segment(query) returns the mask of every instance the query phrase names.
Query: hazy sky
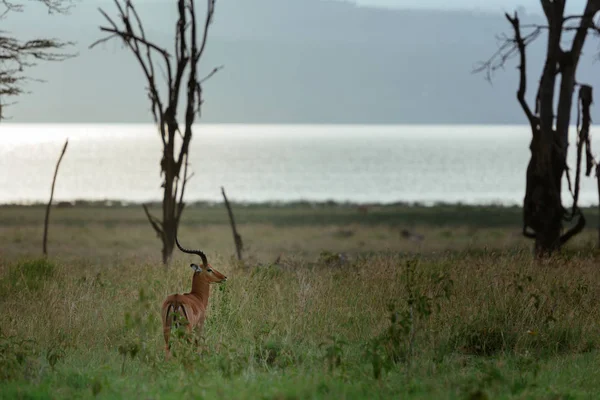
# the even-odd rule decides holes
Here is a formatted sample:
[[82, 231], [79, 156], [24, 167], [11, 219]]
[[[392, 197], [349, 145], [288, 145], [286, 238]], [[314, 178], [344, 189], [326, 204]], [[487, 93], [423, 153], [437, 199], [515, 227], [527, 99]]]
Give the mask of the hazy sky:
[[[372, 5], [402, 8], [408, 7], [429, 8], [489, 8], [496, 8], [500, 5], [513, 3], [517, 4], [521, 3], [516, 0], [455, 0], [451, 1], [443, 0], [355, 0], [359, 4]], [[533, 0], [529, 0], [530, 4]]]
[[[224, 69], [206, 84], [202, 120], [206, 122], [277, 123], [525, 123], [514, 94], [517, 82], [513, 59], [508, 69], [497, 73], [491, 86], [482, 76], [471, 73], [475, 64], [490, 55], [497, 46], [496, 35], [510, 29], [501, 12], [525, 6], [528, 22], [542, 19], [539, 0], [344, 0], [365, 6], [387, 6], [406, 10], [377, 10], [345, 4], [320, 3], [314, 0], [219, 0], [220, 4], [200, 72], [206, 72], [216, 65], [226, 65]], [[14, 122], [151, 122], [144, 79], [134, 58], [116, 42], [88, 49], [88, 45], [101, 37], [98, 25], [104, 23], [97, 9], [100, 4], [112, 16], [115, 11], [109, 0], [82, 0], [69, 16], [48, 16], [42, 7], [31, 7], [27, 13], [14, 14], [3, 22], [3, 29], [9, 30], [18, 37], [47, 36], [76, 40], [79, 57], [60, 63], [42, 63], [27, 73], [46, 82], [30, 81], [26, 88], [30, 92], [19, 97], [17, 104], [5, 110]], [[166, 46], [171, 46], [174, 12], [165, 0], [135, 0], [153, 39]], [[591, 38], [577, 77], [578, 82], [598, 83], [598, 64], [592, 62], [600, 42]], [[543, 63], [543, 39], [530, 48], [528, 68], [534, 83]], [[584, 0], [569, 0], [569, 14], [581, 12]]]
[[[400, 8], [417, 8], [440, 9], [476, 9], [494, 11], [503, 11], [515, 9], [516, 7], [523, 6], [531, 12], [540, 10], [540, 4], [539, 0], [440, 0], [356, 0], [357, 4], [381, 6]], [[575, 12], [582, 9], [586, 0], [569, 0], [566, 5], [570, 12]]]

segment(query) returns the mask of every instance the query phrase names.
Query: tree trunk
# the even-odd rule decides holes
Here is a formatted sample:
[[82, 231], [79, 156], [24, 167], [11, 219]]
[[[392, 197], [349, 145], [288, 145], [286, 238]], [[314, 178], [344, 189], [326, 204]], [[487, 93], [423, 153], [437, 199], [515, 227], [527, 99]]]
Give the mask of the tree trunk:
[[171, 221], [164, 221], [164, 235], [163, 239], [162, 260], [164, 265], [166, 266], [169, 264], [174, 248], [175, 243], [174, 238], [176, 233], [176, 229], [175, 224]]
[[[561, 197], [562, 178], [567, 160], [568, 137], [575, 71], [571, 58], [560, 50], [560, 42], [562, 31], [562, 20], [557, 18], [551, 22], [546, 62], [540, 82], [538, 102], [540, 120], [539, 127], [533, 127], [533, 137], [531, 147], [531, 158], [527, 173], [526, 194], [524, 208], [529, 215], [525, 215], [525, 225], [531, 227], [535, 233], [534, 251], [537, 257], [548, 256], [560, 249], [564, 214]], [[562, 66], [558, 107], [556, 116], [554, 111], [556, 79], [558, 75], [555, 67], [559, 64]], [[553, 125], [556, 117], [556, 127]]]
[[163, 244], [162, 255], [162, 259], [165, 266], [169, 263], [175, 245], [174, 238], [177, 231], [177, 225], [175, 213], [176, 205], [176, 197], [175, 181], [177, 172], [173, 152], [174, 154], [175, 125], [169, 127], [169, 140], [164, 149], [164, 166], [163, 171], [165, 175], [163, 197], [163, 233], [162, 238]]
[[560, 249], [563, 224], [564, 210], [561, 199], [562, 177], [566, 160], [563, 155], [567, 154], [559, 150], [555, 131], [551, 131], [551, 134], [540, 134], [532, 140], [530, 162], [527, 170], [526, 193], [524, 201], [524, 218], [525, 226], [530, 227], [534, 232], [533, 236], [535, 240], [534, 248], [536, 256], [540, 257], [547, 256]]
[[526, 195], [524, 201], [524, 225], [532, 229], [534, 233], [532, 236], [535, 240], [534, 249], [536, 256], [540, 257], [548, 255], [559, 249], [562, 226], [563, 210], [560, 195], [560, 177], [562, 173], [561, 169], [555, 167], [556, 157], [550, 157], [551, 162], [550, 167], [544, 167], [540, 161], [540, 151], [542, 135], [535, 135], [531, 147], [531, 156], [526, 177]]
[[544, 211], [547, 216], [547, 222], [543, 228], [537, 233], [535, 241], [535, 253], [538, 258], [549, 256], [556, 251], [560, 249], [561, 245], [560, 241], [562, 226], [562, 214], [556, 212], [556, 206], [550, 206]]

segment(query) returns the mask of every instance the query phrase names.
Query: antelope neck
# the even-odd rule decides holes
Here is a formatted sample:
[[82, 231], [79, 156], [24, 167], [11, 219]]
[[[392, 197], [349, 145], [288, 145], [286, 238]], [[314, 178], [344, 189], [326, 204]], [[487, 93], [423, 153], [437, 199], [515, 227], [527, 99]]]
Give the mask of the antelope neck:
[[208, 302], [210, 287], [208, 281], [204, 280], [199, 277], [194, 276], [192, 280], [192, 289], [190, 293], [191, 294], [199, 298], [204, 305], [206, 306]]

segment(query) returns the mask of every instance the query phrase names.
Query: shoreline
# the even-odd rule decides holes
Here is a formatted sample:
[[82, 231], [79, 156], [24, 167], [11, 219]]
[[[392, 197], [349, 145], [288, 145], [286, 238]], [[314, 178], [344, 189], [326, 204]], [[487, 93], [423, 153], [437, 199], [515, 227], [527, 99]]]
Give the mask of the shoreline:
[[[324, 201], [300, 200], [280, 201], [276, 200], [270, 201], [242, 201], [228, 200], [232, 206], [248, 208], [295, 208], [299, 207], [316, 208], [438, 208], [477, 208], [508, 209], [523, 208], [518, 204], [488, 203], [478, 203], [446, 202], [440, 201], [432, 202], [408, 201], [386, 202], [361, 202], [328, 200]], [[69, 201], [58, 200], [53, 201], [52, 206], [61, 208], [80, 207], [127, 208], [140, 207], [145, 204], [150, 207], [161, 207], [161, 201], [132, 201], [115, 199], [95, 200], [77, 199]], [[46, 207], [48, 202], [31, 201], [33, 202], [14, 202], [0, 203], [0, 208], [29, 208]], [[224, 201], [195, 200], [186, 203], [186, 208], [203, 208], [224, 207]], [[584, 209], [597, 208], [597, 205], [580, 207]]]

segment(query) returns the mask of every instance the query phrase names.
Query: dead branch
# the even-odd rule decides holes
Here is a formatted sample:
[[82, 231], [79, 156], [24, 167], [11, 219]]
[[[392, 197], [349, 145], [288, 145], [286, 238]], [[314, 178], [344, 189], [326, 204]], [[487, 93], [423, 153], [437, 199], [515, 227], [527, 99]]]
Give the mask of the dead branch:
[[203, 78], [198, 81], [199, 84], [201, 84], [208, 80], [219, 71], [225, 67], [222, 65], [218, 67], [216, 67], [208, 74]]
[[488, 82], [491, 82], [494, 74], [498, 69], [503, 69], [507, 62], [514, 57], [520, 54], [520, 48], [519, 41], [525, 47], [537, 39], [542, 31], [543, 27], [536, 25], [528, 26], [534, 30], [523, 37], [522, 35], [517, 14], [515, 11], [515, 16], [511, 18], [508, 14], [504, 14], [514, 28], [516, 22], [519, 32], [517, 37], [515, 31], [515, 37], [511, 38], [505, 35], [501, 35], [497, 38], [500, 43], [497, 49], [487, 61], [481, 62], [473, 69], [473, 73], [485, 72], [485, 77]]
[[164, 231], [162, 226], [162, 222], [155, 217], [151, 215], [148, 209], [146, 204], [142, 204], [143, 208], [148, 219], [150, 223], [154, 229], [158, 237], [163, 237], [164, 235]]
[[586, 148], [586, 177], [591, 173], [592, 166], [596, 163], [591, 154], [591, 148], [589, 131], [591, 122], [590, 109], [593, 99], [592, 87], [588, 85], [580, 85], [578, 105], [577, 128], [579, 132], [577, 140], [577, 148], [576, 169], [575, 184], [572, 191], [573, 203], [570, 215], [565, 215], [565, 221], [571, 221], [574, 217], [578, 216], [578, 221], [575, 226], [562, 235], [560, 239], [561, 245], [565, 243], [571, 238], [582, 231], [585, 226], [586, 222], [585, 218], [578, 205], [580, 187], [582, 152], [584, 145]]
[[526, 100], [527, 80], [527, 68], [526, 47], [536, 39], [538, 38], [543, 28], [536, 25], [531, 26], [534, 30], [523, 37], [517, 11], [512, 18], [507, 12], [505, 16], [513, 28], [514, 36], [511, 38], [503, 35], [503, 41], [496, 52], [485, 62], [480, 63], [479, 67], [475, 68], [474, 72], [477, 73], [485, 71], [486, 79], [491, 82], [493, 74], [498, 69], [503, 68], [508, 60], [517, 55], [519, 56], [519, 86], [517, 92], [517, 98], [531, 126], [533, 135], [535, 135], [538, 129], [539, 119], [531, 110]]
[[50, 211], [53, 198], [54, 190], [59, 167], [65, 153], [67, 149], [68, 143], [68, 138], [63, 147], [55, 168], [51, 189], [50, 198], [47, 205], [46, 209], [44, 225], [43, 246], [43, 253], [46, 257], [47, 253], [47, 238], [49, 219]]
[[[167, 51], [148, 41], [142, 37], [136, 37], [133, 33], [121, 32], [115, 29], [106, 27], [100, 27], [101, 31], [112, 34], [106, 38], [100, 39], [88, 47], [92, 48], [99, 44], [105, 42], [115, 37], [115, 35], [121, 37], [127, 43], [131, 40], [138, 48], [140, 43], [149, 48], [158, 52], [162, 55], [167, 59], [171, 58]], [[140, 49], [136, 48], [136, 52]]]
[[563, 23], [568, 21], [571, 20], [576, 19], [580, 19], [584, 17], [584, 15], [567, 15], [569, 16], [564, 16], [562, 20], [563, 20]]
[[573, 196], [574, 204], [574, 208], [577, 204], [579, 193], [580, 180], [581, 170], [582, 152], [584, 145], [586, 148], [586, 176], [589, 176], [594, 162], [591, 152], [591, 146], [589, 133], [591, 122], [590, 107], [593, 101], [593, 91], [591, 86], [587, 85], [581, 85], [579, 92], [577, 122], [577, 128], [579, 132], [577, 139], [576, 178]]
[[[573, 208], [572, 213], [574, 213], [577, 202], [578, 201], [581, 175], [581, 167], [582, 151], [588, 135], [589, 129], [589, 104], [584, 104], [584, 97], [582, 94], [583, 86], [579, 92], [579, 97], [577, 105], [577, 122], [576, 126], [579, 134], [578, 134], [576, 146], [576, 164], [575, 183], [574, 188], [571, 187], [571, 183], [569, 178], [569, 189], [571, 192], [573, 199]], [[583, 112], [583, 126], [581, 125], [582, 113]], [[569, 177], [567, 168], [565, 168], [568, 177]], [[583, 106], [583, 111], [581, 109]]]
[[235, 222], [232, 210], [227, 198], [225, 191], [222, 186], [221, 189], [224, 200], [225, 205], [227, 209], [230, 221], [232, 231], [237, 254], [238, 260], [242, 261], [242, 256], [243, 244], [242, 239], [238, 232], [236, 228]]
[[508, 14], [504, 14], [513, 27], [515, 35], [514, 41], [520, 56], [519, 73], [520, 71], [519, 87], [517, 94], [517, 98], [532, 127], [534, 134], [538, 123], [537, 119], [531, 111], [529, 106], [526, 101], [525, 97], [527, 85], [526, 68], [526, 46], [539, 35], [540, 29], [538, 28], [534, 30], [534, 32], [529, 35], [529, 39], [521, 37], [521, 30], [519, 25], [520, 23], [516, 11], [514, 16], [512, 19]]
[[566, 243], [572, 238], [576, 235], [582, 232], [586, 224], [586, 220], [583, 214], [584, 213], [579, 212], [579, 217], [577, 222], [575, 226], [574, 226], [564, 234], [560, 237], [560, 246], [564, 245]]

